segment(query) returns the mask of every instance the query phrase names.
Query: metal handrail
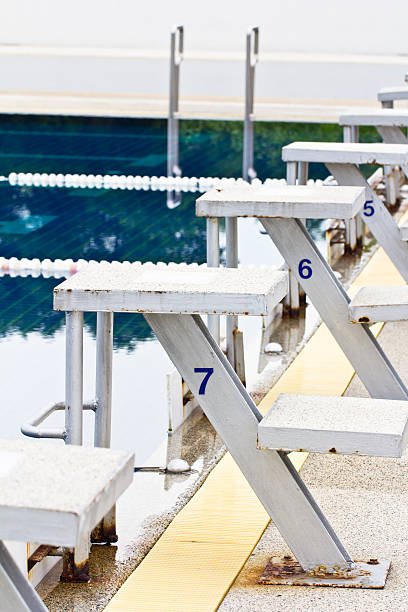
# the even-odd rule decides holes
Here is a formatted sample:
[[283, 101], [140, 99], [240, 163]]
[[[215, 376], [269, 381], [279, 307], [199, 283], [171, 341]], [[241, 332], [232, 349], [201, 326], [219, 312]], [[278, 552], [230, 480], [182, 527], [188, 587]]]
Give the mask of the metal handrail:
[[[66, 439], [66, 428], [56, 428], [40, 429], [39, 425], [47, 419], [53, 412], [58, 411], [65, 410], [65, 403], [59, 402], [54, 404], [46, 409], [27, 423], [23, 424], [20, 429], [24, 436], [40, 439], [50, 438], [55, 439]], [[97, 407], [95, 401], [83, 404], [83, 410], [91, 410], [95, 411]]]
[[246, 38], [246, 63], [245, 86], [245, 106], [244, 129], [243, 156], [243, 176], [244, 180], [251, 180], [256, 177], [256, 172], [254, 168], [254, 139], [253, 124], [254, 102], [255, 80], [255, 68], [259, 58], [259, 26], [254, 26], [248, 30]]
[[[168, 177], [181, 177], [181, 169], [179, 166], [179, 124], [178, 126], [179, 99], [180, 66], [183, 59], [184, 45], [184, 27], [181, 25], [176, 25], [171, 32], [170, 55], [170, 73], [169, 96], [168, 134], [167, 145], [168, 149], [167, 154], [167, 171]], [[177, 206], [181, 203], [181, 192], [177, 190], [167, 192], [167, 204], [169, 208], [173, 208]]]

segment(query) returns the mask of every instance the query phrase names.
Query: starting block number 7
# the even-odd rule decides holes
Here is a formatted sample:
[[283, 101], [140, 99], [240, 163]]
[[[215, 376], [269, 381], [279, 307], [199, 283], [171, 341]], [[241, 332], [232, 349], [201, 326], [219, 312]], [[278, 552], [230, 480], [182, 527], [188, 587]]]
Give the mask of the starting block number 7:
[[214, 369], [212, 368], [198, 367], [200, 368], [194, 368], [194, 372], [197, 373], [204, 373], [206, 374], [203, 379], [200, 386], [199, 391], [199, 395], [204, 395], [205, 393], [206, 387], [209, 379], [213, 373]]

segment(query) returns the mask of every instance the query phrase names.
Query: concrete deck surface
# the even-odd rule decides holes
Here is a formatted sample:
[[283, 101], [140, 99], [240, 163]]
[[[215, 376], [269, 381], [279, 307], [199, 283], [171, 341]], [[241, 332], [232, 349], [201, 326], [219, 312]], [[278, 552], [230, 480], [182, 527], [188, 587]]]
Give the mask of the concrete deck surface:
[[[400, 459], [390, 459], [333, 455], [310, 455], [300, 474], [305, 481], [349, 552], [354, 559], [385, 558], [391, 559], [391, 568], [384, 590], [340, 588], [294, 587], [257, 585], [257, 581], [269, 557], [291, 554], [274, 525], [270, 524], [219, 608], [219, 612], [235, 612], [310, 611], [325, 612], [330, 609], [339, 612], [382, 611], [405, 612], [408, 608], [408, 452]], [[407, 385], [408, 382], [408, 364], [406, 358], [406, 348], [408, 336], [408, 322], [398, 322], [385, 324], [378, 340]], [[367, 392], [356, 376], [347, 390], [346, 396], [368, 397]]]
[[[0, 66], [2, 73], [0, 92], [0, 113], [153, 118], [166, 118], [168, 113], [169, 61], [165, 54], [122, 49], [110, 50], [63, 49], [0, 45]], [[288, 53], [262, 54], [256, 72], [255, 97], [255, 118], [259, 121], [337, 122], [340, 115], [351, 111], [360, 112], [381, 108], [375, 97], [381, 87], [404, 85], [405, 57], [379, 55]], [[187, 54], [180, 71], [180, 117], [184, 119], [229, 119], [242, 120], [244, 115], [245, 65], [243, 54], [207, 53]], [[407, 106], [403, 100], [397, 106]]]

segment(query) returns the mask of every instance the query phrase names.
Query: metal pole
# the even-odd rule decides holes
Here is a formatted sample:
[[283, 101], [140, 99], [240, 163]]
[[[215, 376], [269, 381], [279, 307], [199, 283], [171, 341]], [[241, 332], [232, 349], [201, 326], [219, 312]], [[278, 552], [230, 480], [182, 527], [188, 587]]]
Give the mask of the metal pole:
[[96, 356], [96, 404], [95, 427], [95, 447], [109, 448], [111, 439], [111, 422], [112, 400], [112, 364], [113, 342], [113, 312], [97, 312], [97, 319]]
[[[66, 436], [65, 440], [66, 444], [82, 445], [83, 441], [83, 312], [75, 311], [66, 312], [66, 378], [65, 401], [65, 418]], [[86, 558], [78, 563], [75, 558], [79, 556], [71, 548], [65, 548], [63, 555], [63, 567], [60, 581], [67, 582], [89, 582], [89, 566]]]
[[[181, 170], [179, 166], [179, 120], [178, 116], [179, 108], [179, 85], [180, 65], [183, 59], [184, 37], [184, 27], [180, 25], [174, 27], [171, 33], [170, 58], [169, 108], [167, 140], [167, 173], [168, 177], [177, 177], [181, 176]], [[168, 207], [173, 208], [181, 203], [181, 192], [178, 190], [167, 191], [167, 203]]]
[[82, 445], [83, 439], [83, 313], [76, 311], [66, 312], [66, 393], [65, 410], [66, 444]]
[[[238, 232], [237, 217], [228, 217], [225, 219], [226, 227], [226, 267], [233, 268], [238, 268]], [[235, 352], [234, 348], [235, 344], [235, 336], [238, 329], [238, 316], [234, 315], [228, 315], [226, 321], [226, 347], [227, 357], [231, 365], [235, 370]]]
[[[362, 235], [362, 223], [360, 222], [357, 229], [357, 217], [349, 219], [344, 219], [345, 229], [345, 240], [344, 247], [346, 253], [354, 252], [356, 248], [358, 239], [361, 241]], [[358, 142], [358, 126], [344, 126], [343, 131], [343, 141], [346, 143]]]
[[[207, 267], [219, 267], [220, 263], [219, 227], [219, 218], [207, 218], [206, 222], [207, 256]], [[209, 331], [218, 345], [220, 342], [220, 319], [219, 315], [208, 315], [207, 324]]]
[[253, 124], [254, 102], [255, 76], [255, 67], [258, 61], [259, 55], [259, 27], [255, 26], [248, 30], [246, 38], [246, 63], [245, 86], [245, 106], [244, 129], [243, 154], [243, 167], [242, 171], [244, 180], [251, 180], [256, 177], [256, 172], [254, 169], [254, 137]]
[[[96, 402], [95, 425], [95, 438], [94, 443], [96, 447], [109, 448], [111, 440], [112, 389], [112, 367], [113, 345], [113, 312], [97, 312], [96, 358]], [[116, 518], [115, 505], [111, 509], [94, 529], [91, 535], [91, 541], [95, 543], [110, 543], [118, 541], [116, 530]]]
[[[395, 175], [393, 171], [393, 167], [385, 164], [384, 169], [384, 180], [386, 191], [386, 201], [387, 205], [391, 206], [395, 205], [397, 196], [397, 192], [395, 179]], [[389, 101], [382, 101], [381, 103], [383, 108], [393, 108], [395, 103], [391, 100]]]
[[[295, 317], [299, 316], [300, 306], [300, 287], [292, 270], [288, 269], [289, 277], [289, 291], [283, 302], [285, 311], [288, 312], [291, 317]], [[297, 181], [297, 175], [298, 167], [297, 162], [288, 162], [286, 166], [286, 179], [288, 185], [296, 185]], [[304, 171], [302, 168], [302, 174]]]

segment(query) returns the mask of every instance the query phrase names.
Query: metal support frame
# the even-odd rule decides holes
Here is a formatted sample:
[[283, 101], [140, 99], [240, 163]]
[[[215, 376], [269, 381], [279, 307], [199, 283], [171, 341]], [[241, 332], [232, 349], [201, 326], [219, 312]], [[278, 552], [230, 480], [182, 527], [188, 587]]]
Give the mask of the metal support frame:
[[[386, 199], [388, 205], [396, 205], [399, 195], [399, 173], [397, 168], [388, 165], [384, 167], [384, 177], [386, 188]], [[376, 126], [376, 128], [382, 138], [384, 143], [395, 144], [408, 144], [408, 138], [398, 126]], [[401, 168], [406, 177], [408, 177], [408, 165], [402, 165]]]
[[[207, 256], [207, 267], [220, 267], [220, 254], [219, 231], [219, 218], [206, 218], [206, 234]], [[208, 315], [207, 321], [208, 327], [217, 344], [220, 344], [220, 315]]]
[[[344, 219], [345, 231], [345, 253], [353, 253], [357, 247], [362, 245], [363, 226], [360, 220], [361, 216], [357, 216], [351, 219]], [[359, 126], [344, 126], [343, 131], [343, 141], [346, 143], [359, 142]]]
[[[179, 94], [180, 66], [183, 58], [184, 44], [184, 28], [181, 24], [174, 27], [171, 33], [170, 44], [170, 71], [169, 94], [169, 109], [167, 129], [167, 173], [168, 177], [177, 177], [181, 176], [181, 170], [179, 166]], [[181, 203], [181, 190], [172, 190], [167, 192], [167, 206], [172, 209]]]
[[328, 170], [336, 179], [339, 185], [348, 186], [361, 186], [366, 187], [370, 194], [371, 200], [366, 202], [363, 210], [359, 213], [372, 234], [383, 248], [407, 283], [408, 281], [408, 244], [401, 240], [399, 229], [393, 218], [377, 195], [371, 188], [358, 167], [353, 164], [326, 163]]
[[[385, 165], [384, 168], [384, 179], [386, 191], [386, 198], [387, 204], [391, 206], [395, 205], [398, 196], [398, 192], [395, 173], [392, 166]], [[388, 136], [395, 129], [400, 133], [403, 138], [402, 140], [396, 140], [392, 139], [390, 140], [386, 137], [384, 137], [385, 133], [383, 132], [384, 128], [377, 127], [377, 131], [379, 132], [382, 137], [384, 142], [393, 143], [405, 143], [406, 145], [406, 140], [403, 134], [399, 128], [391, 128], [388, 132]], [[381, 104], [383, 108], [393, 108], [395, 103], [391, 100], [389, 101], [382, 101]]]
[[[284, 266], [288, 269], [289, 277], [289, 291], [283, 302], [284, 306], [284, 312], [292, 317], [298, 317], [300, 312], [300, 287], [295, 275], [291, 269], [287, 267], [287, 261]], [[300, 184], [307, 184], [308, 168], [307, 162], [287, 162], [286, 169], [286, 179], [288, 185], [296, 185], [298, 178], [298, 172], [304, 182]]]
[[[319, 251], [316, 245], [300, 220], [279, 218], [259, 219], [310, 298], [315, 307], [347, 357], [370, 394], [374, 398], [408, 400], [408, 391], [367, 325], [350, 325], [348, 306], [351, 300]], [[306, 263], [307, 269], [301, 268]]]
[[[196, 397], [200, 397], [200, 404], [214, 427], [223, 440], [256, 494], [273, 520], [305, 571], [312, 571], [324, 565], [329, 572], [347, 571], [354, 567], [353, 562], [299, 475], [286, 455], [275, 451], [258, 451], [256, 445], [258, 424], [262, 417], [243, 385], [198, 315], [156, 314], [145, 314], [146, 319], [169, 356]], [[202, 374], [196, 373], [197, 367], [213, 370], [204, 391], [200, 393], [203, 380]]]
[[1, 601], [0, 608], [5, 611], [14, 612], [48, 612], [46, 607], [34, 589], [18, 566], [6, 547], [2, 540], [0, 540], [0, 583]]
[[[238, 268], [238, 220], [234, 217], [228, 217], [225, 219], [226, 231], [226, 267], [233, 268]], [[231, 365], [235, 370], [235, 337], [238, 330], [238, 316], [234, 315], [227, 315], [226, 322], [226, 351], [227, 357]]]
[[245, 105], [244, 128], [243, 153], [243, 164], [242, 171], [244, 180], [249, 181], [257, 177], [254, 167], [254, 126], [253, 122], [254, 106], [255, 76], [255, 68], [259, 58], [259, 27], [256, 26], [249, 29], [246, 36], [246, 61], [245, 84]]
[[[83, 312], [77, 311], [66, 312], [66, 370], [65, 393], [65, 444], [82, 445], [83, 441]], [[67, 582], [89, 582], [88, 554], [83, 558], [83, 552], [65, 548], [63, 554], [63, 568], [60, 581]]]
[[65, 420], [66, 436], [65, 440], [67, 444], [82, 445], [83, 441], [83, 313], [78, 311], [66, 312], [66, 359], [65, 404]]
[[[113, 346], [113, 312], [97, 312], [96, 358], [96, 405], [95, 426], [94, 443], [95, 447], [110, 448], [111, 439], [112, 397], [112, 368]], [[117, 542], [118, 538], [116, 531], [116, 509], [114, 505], [109, 512], [92, 531], [91, 538], [91, 542], [96, 543], [112, 543]]]

